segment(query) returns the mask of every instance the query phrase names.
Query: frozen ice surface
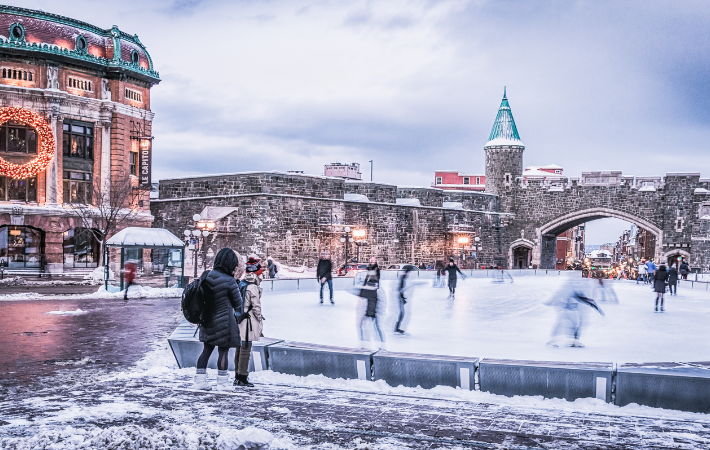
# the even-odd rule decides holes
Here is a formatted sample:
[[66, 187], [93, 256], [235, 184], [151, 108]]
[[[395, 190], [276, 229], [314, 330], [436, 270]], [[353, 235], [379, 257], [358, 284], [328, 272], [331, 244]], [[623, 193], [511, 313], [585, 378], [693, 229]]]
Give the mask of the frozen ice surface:
[[[448, 288], [433, 288], [430, 280], [410, 291], [404, 335], [395, 335], [393, 331], [398, 309], [395, 291], [396, 281], [383, 281], [387, 301], [381, 319], [387, 333], [385, 346], [388, 351], [548, 361], [647, 362], [678, 361], [704, 361], [710, 359], [710, 341], [707, 337], [707, 325], [710, 321], [710, 294], [702, 283], [691, 289], [689, 281], [681, 284], [677, 296], [665, 295], [666, 313], [654, 313], [655, 294], [650, 286], [629, 281], [606, 281], [604, 286], [613, 287], [619, 303], [599, 301], [605, 317], [588, 308], [588, 322], [581, 336], [585, 348], [572, 348], [562, 345], [558, 348], [546, 346], [556, 319], [556, 310], [544, 304], [573, 276], [582, 276], [577, 272], [566, 276], [528, 276], [515, 278], [515, 283], [495, 283], [485, 278], [459, 279], [455, 300], [447, 300]], [[274, 338], [336, 346], [377, 348], [375, 341], [364, 343], [358, 339], [357, 324], [364, 310], [361, 299], [347, 291], [335, 291], [335, 305], [329, 304], [327, 286], [324, 291], [325, 303], [320, 305], [318, 291], [263, 291], [262, 312], [265, 317], [264, 334]], [[586, 284], [589, 295], [597, 300], [601, 298], [597, 280], [580, 280]]]

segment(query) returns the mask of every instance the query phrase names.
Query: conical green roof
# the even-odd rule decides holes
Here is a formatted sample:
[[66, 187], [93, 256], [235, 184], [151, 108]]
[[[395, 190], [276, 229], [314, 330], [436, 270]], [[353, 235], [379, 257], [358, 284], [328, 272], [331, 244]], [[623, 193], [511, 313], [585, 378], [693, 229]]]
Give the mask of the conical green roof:
[[504, 95], [495, 121], [486, 146], [505, 145], [512, 145], [523, 146], [523, 144], [518, 133], [506, 94], [506, 90], [504, 87]]

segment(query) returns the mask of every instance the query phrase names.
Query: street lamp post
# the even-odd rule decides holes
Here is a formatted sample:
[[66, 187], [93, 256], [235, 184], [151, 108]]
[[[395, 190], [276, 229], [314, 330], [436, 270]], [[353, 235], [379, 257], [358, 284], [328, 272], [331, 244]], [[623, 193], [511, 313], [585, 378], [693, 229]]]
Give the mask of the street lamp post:
[[344, 274], [347, 275], [348, 265], [348, 244], [353, 242], [354, 240], [350, 234], [351, 230], [350, 227], [345, 227], [344, 232], [341, 236], [340, 241], [344, 243], [345, 249], [345, 257]]
[[365, 242], [360, 239], [363, 239], [366, 235], [366, 231], [363, 229], [355, 229], [357, 230], [353, 230], [352, 234], [355, 239], [359, 239], [355, 242], [357, 246], [357, 251], [356, 262], [359, 263], [359, 256], [360, 248], [362, 245], [366, 245], [366, 242]]
[[[184, 230], [184, 234], [188, 242], [192, 241], [194, 236], [195, 243], [195, 247], [193, 251], [194, 261], [194, 278], [197, 278], [197, 251], [204, 247], [204, 240], [216, 226], [215, 222], [211, 221], [203, 220], [199, 214], [195, 214], [192, 218], [194, 222], [194, 229], [190, 230], [188, 229]], [[206, 253], [203, 257], [203, 262], [205, 261]]]

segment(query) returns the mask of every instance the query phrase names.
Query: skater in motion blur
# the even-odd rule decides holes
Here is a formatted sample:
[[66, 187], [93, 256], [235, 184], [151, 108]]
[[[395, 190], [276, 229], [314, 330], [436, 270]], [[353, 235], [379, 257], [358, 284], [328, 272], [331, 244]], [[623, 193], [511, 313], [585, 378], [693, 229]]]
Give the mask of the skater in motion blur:
[[664, 294], [666, 290], [666, 284], [669, 277], [669, 273], [666, 269], [665, 265], [661, 264], [661, 265], [655, 273], [653, 278], [654, 282], [654, 291], [656, 292], [655, 311], [658, 312], [659, 310], [659, 299], [660, 301], [660, 312], [664, 312]]
[[436, 260], [434, 266], [434, 267], [436, 271], [436, 278], [434, 282], [434, 287], [444, 287], [443, 283], [441, 279], [445, 266], [442, 260]]
[[407, 265], [405, 268], [403, 273], [400, 277], [398, 287], [399, 312], [399, 316], [395, 326], [395, 333], [403, 334], [405, 331], [401, 329], [404, 320], [405, 314], [405, 304], [407, 303], [405, 295], [405, 291], [407, 290], [407, 281], [409, 273], [413, 270], [412, 266]]
[[124, 268], [124, 281], [126, 282], [126, 286], [124, 294], [124, 300], [127, 301], [128, 299], [128, 291], [130, 286], [134, 285], [134, 282], [136, 274], [136, 264], [130, 261], [125, 263]]
[[455, 291], [457, 283], [457, 271], [465, 281], [465, 276], [454, 262], [454, 258], [450, 258], [448, 265], [444, 268], [442, 272], [448, 272], [448, 284], [450, 293], [448, 297], [450, 299], [455, 299]]
[[613, 288], [613, 285], [609, 282], [606, 284], [602, 278], [598, 278], [598, 286], [594, 293], [594, 297], [598, 299], [601, 303], [602, 302], [618, 303], [618, 298]]
[[502, 283], [504, 282], [506, 278], [510, 280], [510, 284], [511, 283], [515, 282], [509, 272], [504, 271], [504, 269], [500, 266], [498, 266], [494, 274], [494, 277], [493, 282], [498, 283]]
[[375, 257], [372, 257], [367, 268], [367, 273], [360, 291], [360, 297], [366, 300], [367, 304], [365, 313], [361, 319], [359, 325], [360, 340], [365, 342], [364, 331], [364, 327], [366, 322], [372, 323], [380, 342], [385, 343], [384, 335], [380, 326], [377, 314], [378, 298], [378, 292], [380, 285], [380, 270]]
[[566, 336], [572, 339], [569, 347], [584, 347], [580, 340], [583, 328], [586, 323], [586, 317], [587, 311], [586, 307], [590, 307], [596, 310], [602, 315], [604, 315], [603, 311], [598, 307], [595, 301], [587, 296], [584, 289], [585, 285], [579, 280], [574, 279], [570, 281], [545, 304], [555, 307], [557, 310], [557, 320], [553, 328], [550, 341], [546, 345], [553, 347], [558, 347], [558, 336]]

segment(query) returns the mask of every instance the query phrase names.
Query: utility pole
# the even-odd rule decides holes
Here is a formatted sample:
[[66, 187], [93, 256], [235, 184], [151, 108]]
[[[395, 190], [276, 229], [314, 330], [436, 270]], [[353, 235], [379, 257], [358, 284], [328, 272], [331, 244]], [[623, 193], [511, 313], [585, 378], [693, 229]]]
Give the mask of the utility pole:
[[371, 165], [371, 183], [373, 180], [373, 160], [369, 160], [369, 161]]

